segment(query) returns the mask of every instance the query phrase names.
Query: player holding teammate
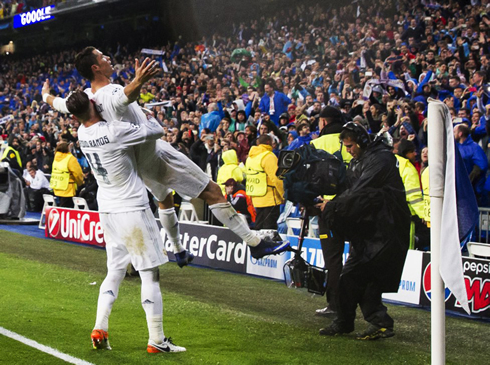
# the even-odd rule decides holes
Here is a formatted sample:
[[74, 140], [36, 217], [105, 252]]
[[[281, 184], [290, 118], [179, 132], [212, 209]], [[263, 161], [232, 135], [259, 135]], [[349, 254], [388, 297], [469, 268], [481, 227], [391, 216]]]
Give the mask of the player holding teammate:
[[120, 285], [125, 276], [127, 266], [130, 261], [141, 276], [141, 301], [146, 314], [149, 336], [147, 349], [148, 353], [187, 351], [184, 347], [177, 346], [164, 336], [162, 320], [163, 314], [162, 298], [159, 283], [159, 266], [168, 261], [163, 242], [149, 206], [148, 198], [144, 184], [136, 169], [136, 159], [133, 146], [160, 138], [164, 134], [160, 124], [151, 122], [139, 125], [123, 121], [113, 121], [109, 123], [103, 121], [85, 93], [77, 90], [69, 96], [66, 103], [68, 110], [78, 118], [82, 124], [78, 131], [80, 145], [90, 164], [99, 185], [97, 200], [106, 244], [108, 273], [100, 288], [95, 326], [91, 336], [94, 348], [99, 349], [111, 349], [108, 339], [109, 316], [114, 302], [117, 298]]
[[[182, 261], [184, 266], [191, 258], [181, 245], [177, 219], [170, 193], [172, 188], [181, 195], [201, 198], [207, 202], [211, 210], [216, 217], [249, 245], [251, 253], [254, 258], [260, 258], [267, 255], [280, 253], [289, 249], [289, 242], [274, 242], [267, 238], [262, 239], [249, 229], [248, 225], [242, 221], [236, 212], [223, 196], [220, 188], [196, 165], [184, 155], [176, 150], [169, 144], [161, 140], [141, 144], [136, 150], [137, 165], [145, 184], [159, 202], [159, 211], [160, 219], [170, 238], [177, 252], [184, 252], [185, 256]], [[125, 87], [110, 83], [110, 77], [114, 71], [109, 57], [104, 55], [98, 50], [92, 47], [87, 47], [78, 54], [75, 61], [76, 67], [80, 74], [90, 80], [91, 88], [84, 91], [94, 100], [101, 115], [106, 120], [126, 120], [138, 124], [144, 124], [148, 122], [147, 117], [135, 101], [143, 84], [158, 72], [155, 65], [155, 61], [144, 60], [140, 67], [138, 60], [135, 61], [135, 77], [132, 82]], [[49, 84], [47, 80], [43, 88], [43, 99], [56, 109], [66, 113], [66, 100], [49, 95]]]

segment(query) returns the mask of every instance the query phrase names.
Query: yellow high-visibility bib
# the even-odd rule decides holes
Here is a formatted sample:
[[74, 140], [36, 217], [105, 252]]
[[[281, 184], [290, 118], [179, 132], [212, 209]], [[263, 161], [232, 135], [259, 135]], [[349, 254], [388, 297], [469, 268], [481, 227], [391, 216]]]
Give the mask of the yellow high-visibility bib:
[[54, 190], [66, 191], [69, 186], [70, 173], [68, 169], [68, 162], [72, 155], [67, 155], [65, 158], [59, 161], [55, 161], [53, 162], [51, 178], [50, 179], [50, 187]]
[[266, 151], [252, 158], [250, 157], [247, 159], [246, 164], [247, 171], [246, 173], [247, 177], [246, 186], [246, 194], [252, 197], [261, 197], [266, 195], [267, 191], [267, 175], [261, 165], [261, 160], [268, 154], [273, 152], [270, 151]]

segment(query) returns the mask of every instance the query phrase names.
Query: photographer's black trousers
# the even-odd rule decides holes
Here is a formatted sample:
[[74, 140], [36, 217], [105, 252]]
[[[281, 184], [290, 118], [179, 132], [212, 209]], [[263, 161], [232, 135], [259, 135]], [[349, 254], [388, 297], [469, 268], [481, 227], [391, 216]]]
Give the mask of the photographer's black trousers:
[[364, 264], [360, 264], [346, 272], [343, 272], [340, 277], [339, 288], [339, 302], [338, 315], [335, 321], [340, 324], [343, 328], [354, 330], [354, 323], [357, 305], [359, 304], [365, 320], [370, 323], [379, 327], [393, 329], [394, 321], [387, 313], [387, 309], [382, 303], [382, 292], [380, 289], [381, 285], [369, 275], [371, 269], [369, 263]]
[[345, 240], [340, 236], [334, 232], [332, 233], [324, 220], [320, 218], [319, 221], [319, 230], [321, 246], [325, 263], [325, 267], [328, 271], [326, 293], [326, 299], [331, 310], [338, 311], [339, 304], [338, 300], [339, 292], [339, 281], [343, 265], [342, 263], [344, 250]]
[[257, 213], [256, 217], [256, 221], [254, 229], [256, 230], [267, 229], [272, 229], [277, 230], [278, 226], [277, 225], [277, 221], [280, 215], [280, 206], [274, 206], [259, 208], [255, 208]]

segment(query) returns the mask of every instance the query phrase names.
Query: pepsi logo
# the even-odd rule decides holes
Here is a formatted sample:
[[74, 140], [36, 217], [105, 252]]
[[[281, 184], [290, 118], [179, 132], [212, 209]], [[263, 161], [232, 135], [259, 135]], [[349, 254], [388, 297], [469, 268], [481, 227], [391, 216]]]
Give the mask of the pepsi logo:
[[[423, 289], [425, 294], [429, 301], [431, 300], [431, 263], [429, 263], [425, 269], [424, 271], [423, 278]], [[448, 300], [451, 295], [451, 291], [446, 287], [445, 288], [445, 302]]]
[[57, 237], [60, 231], [61, 224], [60, 223], [60, 214], [58, 210], [56, 209], [51, 209], [47, 220], [47, 224], [49, 235], [53, 237]]

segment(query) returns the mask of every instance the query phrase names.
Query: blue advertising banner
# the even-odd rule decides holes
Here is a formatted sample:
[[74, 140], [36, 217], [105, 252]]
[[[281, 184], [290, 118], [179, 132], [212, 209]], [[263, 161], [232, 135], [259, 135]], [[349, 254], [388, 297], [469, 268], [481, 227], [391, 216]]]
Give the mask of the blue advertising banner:
[[56, 7], [53, 5], [37, 9], [24, 13], [15, 15], [13, 19], [13, 28], [18, 28], [29, 25], [49, 20], [55, 18], [51, 15], [51, 11]]

